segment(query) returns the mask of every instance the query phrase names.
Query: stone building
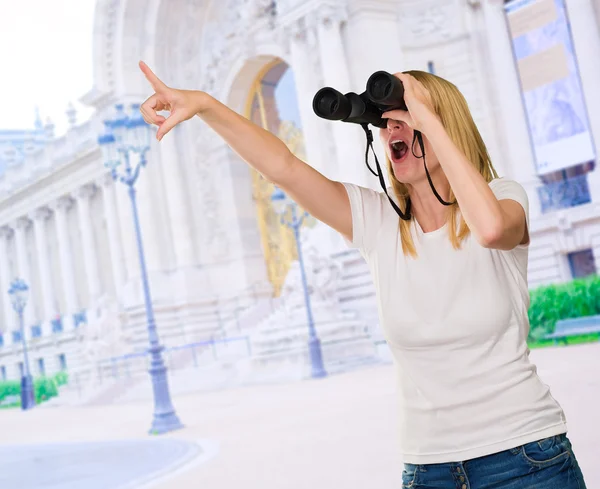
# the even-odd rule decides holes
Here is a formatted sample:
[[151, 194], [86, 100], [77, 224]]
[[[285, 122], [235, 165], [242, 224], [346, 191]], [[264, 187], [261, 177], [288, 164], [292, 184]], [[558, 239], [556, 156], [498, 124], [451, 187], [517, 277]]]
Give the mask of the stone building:
[[[107, 175], [97, 141], [104, 119], [114, 116], [115, 103], [141, 103], [151, 92], [136, 63], [143, 58], [166, 83], [181, 88], [202, 89], [282, 138], [294, 152], [329, 177], [377, 188], [379, 184], [364, 165], [364, 135], [357, 126], [320, 120], [312, 111], [312, 96], [323, 86], [360, 93], [374, 71], [429, 70], [455, 83], [466, 97], [500, 174], [520, 181], [529, 192], [531, 221], [530, 280], [532, 286], [594, 273], [600, 265], [600, 179], [594, 148], [600, 148], [600, 0], [587, 0], [477, 0], [97, 0], [94, 34], [94, 85], [81, 99], [96, 111], [90, 122], [78, 123], [72, 113], [67, 135], [55, 139], [51, 127], [38, 121], [33, 131], [0, 133], [0, 282], [3, 292], [17, 274], [30, 283], [32, 294], [26, 313], [26, 335], [31, 344], [34, 374], [84, 363], [85, 324], [109, 309], [126, 323], [128, 349], [141, 349], [147, 338], [137, 253], [127, 192]], [[224, 317], [267, 319], [297, 256], [291, 231], [280, 224], [269, 199], [274, 187], [245, 165], [199, 118], [179, 127], [152, 148], [138, 186], [140, 217], [159, 331], [166, 344], [174, 345], [212, 336]], [[573, 81], [565, 100], [572, 100], [581, 126], [566, 155], [548, 166], [542, 155], [550, 151], [536, 135], [540, 118], [535, 89], [562, 77]], [[318, 233], [320, 251], [342, 269], [336, 295], [343, 311], [357, 311], [366, 323], [377, 322], [373, 292], [364, 262], [357, 253], [348, 250], [333, 232]], [[16, 379], [22, 366], [16, 318], [5, 293], [0, 294], [2, 344], [0, 352], [2, 375]], [[563, 35], [546, 41], [560, 45], [552, 60], [567, 72], [543, 73], [545, 48], [536, 34], [524, 45], [531, 19], [541, 27], [554, 21]], [[553, 134], [559, 143], [568, 139], [559, 123]], [[556, 93], [540, 103], [547, 108], [564, 95]], [[554, 155], [565, 154], [558, 145]]]

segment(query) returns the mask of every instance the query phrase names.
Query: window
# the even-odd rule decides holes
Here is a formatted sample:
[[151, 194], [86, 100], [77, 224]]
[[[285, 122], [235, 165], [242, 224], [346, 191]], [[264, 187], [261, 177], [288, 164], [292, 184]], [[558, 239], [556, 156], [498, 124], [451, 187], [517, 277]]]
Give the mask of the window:
[[46, 375], [44, 359], [43, 358], [39, 358], [37, 359], [38, 371], [40, 376], [44, 376]]
[[593, 161], [588, 163], [575, 166], [540, 176], [544, 186], [538, 187], [538, 192], [543, 213], [551, 212], [557, 210], [573, 207], [591, 202], [591, 198], [587, 176], [589, 172], [593, 170], [594, 166]]
[[65, 354], [59, 354], [58, 357], [58, 361], [60, 370], [62, 371], [66, 371], [67, 369], [67, 365], [66, 358]]
[[577, 278], [587, 277], [596, 273], [596, 268], [594, 256], [591, 249], [587, 249], [567, 254], [572, 277]]
[[2, 365], [4, 366], [0, 366], [0, 378], [4, 381], [8, 380], [7, 379], [7, 377], [6, 366]]
[[58, 318], [52, 320], [51, 322], [52, 326], [52, 332], [55, 333], [59, 333], [63, 331], [62, 317], [56, 317]]
[[35, 326], [31, 326], [31, 332], [32, 338], [40, 338], [42, 335], [42, 329], [41, 325], [33, 325]]

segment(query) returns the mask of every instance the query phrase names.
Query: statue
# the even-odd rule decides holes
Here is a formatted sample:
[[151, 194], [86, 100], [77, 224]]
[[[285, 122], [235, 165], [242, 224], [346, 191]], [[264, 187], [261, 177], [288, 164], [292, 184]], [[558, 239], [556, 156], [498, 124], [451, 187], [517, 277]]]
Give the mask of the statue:
[[[341, 273], [341, 266], [320, 251], [319, 243], [328, 238], [325, 232], [324, 225], [317, 224], [314, 228], [302, 228], [301, 240], [308, 291], [315, 309], [327, 310], [329, 313], [333, 313], [339, 309], [338, 304], [337, 291]], [[304, 307], [304, 292], [299, 261], [292, 262], [292, 264], [282, 288], [282, 296], [286, 309], [290, 312], [295, 308], [300, 306]]]
[[124, 334], [122, 326], [126, 321], [126, 315], [118, 303], [105, 294], [98, 299], [93, 306], [88, 309], [87, 323], [82, 326], [84, 332], [83, 337], [83, 354], [86, 361], [89, 365], [94, 366], [103, 359], [113, 357], [123, 353], [127, 349], [127, 345], [129, 338]]

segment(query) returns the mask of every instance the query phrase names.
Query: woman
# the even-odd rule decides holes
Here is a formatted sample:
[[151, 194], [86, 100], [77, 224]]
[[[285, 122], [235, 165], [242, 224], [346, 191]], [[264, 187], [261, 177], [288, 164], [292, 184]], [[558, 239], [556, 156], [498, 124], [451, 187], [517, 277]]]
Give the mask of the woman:
[[[198, 115], [248, 163], [270, 181], [287, 191], [309, 213], [339, 232], [364, 255], [375, 281], [381, 324], [395, 358], [399, 374], [401, 441], [404, 461], [403, 488], [583, 489], [585, 484], [569, 441], [563, 411], [537, 376], [535, 368], [529, 361], [526, 341], [529, 326], [527, 317], [528, 201], [524, 189], [516, 182], [497, 178], [465, 100], [453, 84], [424, 72], [398, 73], [397, 77], [404, 83], [407, 111], [393, 111], [382, 115], [389, 121], [379, 134], [386, 149], [396, 202], [404, 211], [410, 198], [412, 219], [400, 220], [384, 194], [358, 186], [331, 181], [293, 155], [282, 141], [202, 92], [177, 90], [166, 86], [142, 62], [140, 67], [156, 92], [140, 108], [147, 123], [158, 125], [158, 141], [177, 124]], [[448, 206], [442, 206], [431, 190], [422, 161], [409, 146], [416, 129], [423, 133], [428, 169], [434, 186]], [[164, 109], [171, 113], [167, 119], [156, 113]]]

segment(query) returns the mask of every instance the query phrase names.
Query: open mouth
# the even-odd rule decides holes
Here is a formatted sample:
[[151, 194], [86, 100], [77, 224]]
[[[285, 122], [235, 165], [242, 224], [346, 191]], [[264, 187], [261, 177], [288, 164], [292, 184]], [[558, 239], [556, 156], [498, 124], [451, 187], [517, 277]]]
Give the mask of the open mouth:
[[403, 160], [408, 153], [409, 149], [408, 145], [403, 141], [398, 139], [396, 140], [390, 141], [389, 145], [391, 150], [392, 159], [396, 162]]

